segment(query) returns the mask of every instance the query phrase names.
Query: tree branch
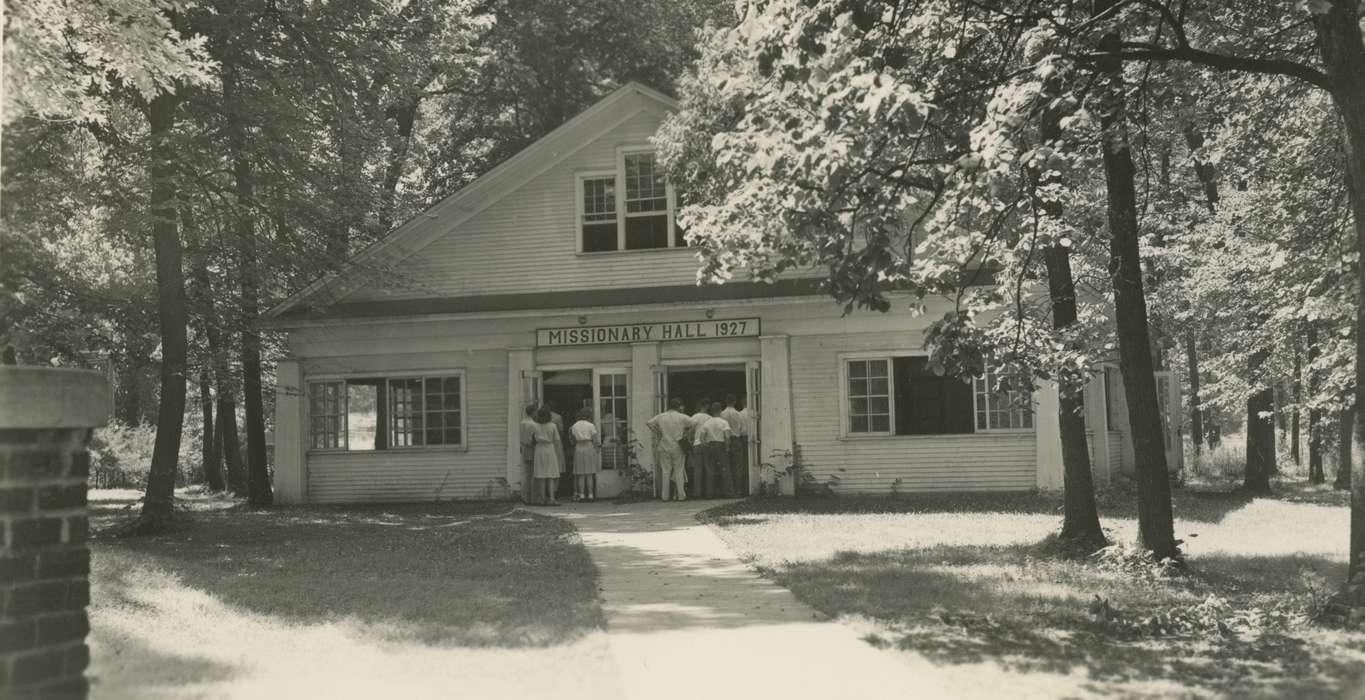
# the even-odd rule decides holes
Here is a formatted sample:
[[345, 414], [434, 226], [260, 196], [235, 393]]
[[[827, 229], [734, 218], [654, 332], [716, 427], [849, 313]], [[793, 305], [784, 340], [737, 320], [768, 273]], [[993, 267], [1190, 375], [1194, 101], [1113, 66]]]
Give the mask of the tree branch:
[[1299, 79], [1326, 90], [1332, 90], [1332, 82], [1325, 73], [1305, 64], [1281, 59], [1263, 59], [1232, 56], [1214, 53], [1189, 47], [1168, 48], [1142, 43], [1124, 42], [1118, 52], [1098, 52], [1076, 55], [1071, 58], [1089, 62], [1104, 58], [1115, 58], [1127, 60], [1183, 61], [1224, 71], [1237, 71], [1287, 76]]

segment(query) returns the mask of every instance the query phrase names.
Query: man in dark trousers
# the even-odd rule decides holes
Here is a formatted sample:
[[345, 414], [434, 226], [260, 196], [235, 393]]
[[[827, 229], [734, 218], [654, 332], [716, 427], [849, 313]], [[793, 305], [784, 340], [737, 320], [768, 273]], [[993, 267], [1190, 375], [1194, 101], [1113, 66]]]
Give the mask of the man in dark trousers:
[[722, 410], [720, 402], [710, 404], [708, 412], [709, 417], [698, 427], [696, 441], [693, 447], [700, 446], [702, 455], [703, 471], [708, 481], [707, 487], [711, 497], [734, 498], [734, 488], [730, 473], [728, 456], [730, 427], [728, 422], [719, 416]]
[[749, 429], [747, 417], [743, 410], [745, 405], [742, 398], [736, 399], [735, 395], [727, 395], [721, 417], [727, 421], [731, 429], [728, 448], [728, 458], [732, 479], [740, 496], [749, 494], [748, 477], [748, 449]]

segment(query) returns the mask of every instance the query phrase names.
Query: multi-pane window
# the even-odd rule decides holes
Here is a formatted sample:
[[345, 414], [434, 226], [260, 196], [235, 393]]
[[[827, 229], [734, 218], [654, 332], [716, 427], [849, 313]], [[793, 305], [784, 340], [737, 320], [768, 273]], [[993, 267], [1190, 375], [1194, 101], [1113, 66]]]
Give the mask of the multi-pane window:
[[629, 441], [628, 422], [627, 375], [623, 373], [603, 373], [598, 375], [599, 404], [597, 408], [597, 415], [603, 443], [602, 462], [603, 469], [615, 469], [625, 467], [628, 458], [627, 447]]
[[849, 433], [887, 433], [891, 431], [890, 380], [890, 361], [886, 359], [871, 359], [867, 360], [852, 360], [848, 362]]
[[679, 205], [671, 197], [671, 189], [653, 152], [633, 150], [621, 153], [616, 174], [579, 174], [579, 229], [581, 250], [586, 253], [625, 250], [661, 249], [686, 246], [682, 229], [676, 225], [676, 211]]
[[584, 252], [596, 252], [617, 250], [618, 234], [616, 204], [616, 184], [614, 176], [601, 177], [583, 178], [582, 183], [583, 206], [581, 226]]
[[316, 449], [341, 449], [354, 451], [427, 446], [463, 446], [462, 375], [428, 377], [372, 378], [320, 381], [309, 383], [311, 446]]
[[851, 435], [922, 435], [967, 434], [979, 431], [1006, 429], [1026, 429], [1032, 427], [1031, 393], [1026, 389], [1013, 387], [997, 390], [991, 375], [968, 382], [959, 377], [936, 373], [925, 357], [898, 356], [894, 357], [849, 359], [845, 361], [846, 393], [846, 432]]
[[390, 432], [395, 447], [420, 446], [460, 445], [462, 440], [460, 382], [460, 377], [395, 378], [389, 382], [390, 407]]
[[1028, 380], [1006, 378], [1003, 382], [992, 370], [988, 369], [985, 376], [974, 379], [974, 394], [976, 413], [976, 427], [977, 431], [992, 430], [1010, 430], [1033, 428], [1031, 393]]
[[333, 449], [346, 447], [345, 434], [343, 430], [344, 412], [344, 382], [315, 382], [309, 386], [309, 404], [310, 426], [312, 438], [312, 447], [316, 449]]
[[625, 195], [625, 249], [669, 248], [669, 217], [666, 185], [662, 173], [658, 170], [653, 153], [629, 153], [624, 155]]

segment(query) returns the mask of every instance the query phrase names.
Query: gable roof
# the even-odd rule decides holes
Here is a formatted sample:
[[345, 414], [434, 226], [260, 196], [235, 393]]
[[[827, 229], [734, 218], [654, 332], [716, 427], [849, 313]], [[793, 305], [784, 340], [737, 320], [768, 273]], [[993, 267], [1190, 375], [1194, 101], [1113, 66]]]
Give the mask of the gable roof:
[[267, 311], [263, 318], [278, 318], [300, 307], [308, 306], [328, 292], [336, 299], [360, 286], [368, 276], [363, 273], [367, 264], [400, 258], [413, 253], [452, 230], [651, 105], [671, 112], [678, 108], [676, 100], [656, 90], [635, 82], [629, 82], [456, 192], [408, 220], [353, 256], [339, 270], [328, 273]]

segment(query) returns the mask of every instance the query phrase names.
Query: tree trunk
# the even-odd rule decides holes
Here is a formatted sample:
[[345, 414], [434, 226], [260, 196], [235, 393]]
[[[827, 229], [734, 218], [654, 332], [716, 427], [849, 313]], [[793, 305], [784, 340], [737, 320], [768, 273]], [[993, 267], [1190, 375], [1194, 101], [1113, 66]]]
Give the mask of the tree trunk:
[[[1347, 167], [1357, 253], [1365, 250], [1365, 192], [1360, 191], [1365, 185], [1365, 81], [1359, 77], [1365, 74], [1365, 44], [1358, 18], [1358, 0], [1331, 0], [1325, 12], [1313, 16], [1324, 71], [1331, 82], [1333, 101], [1343, 120], [1347, 136]], [[1352, 496], [1348, 580], [1354, 580], [1361, 571], [1362, 557], [1365, 553], [1365, 474], [1351, 474]], [[1357, 299], [1355, 391], [1354, 412], [1365, 410], [1365, 305]], [[1353, 418], [1355, 439], [1365, 444], [1365, 418], [1357, 416]], [[1357, 264], [1358, 295], [1365, 294], [1365, 264]], [[1363, 468], [1352, 459], [1346, 461], [1352, 471]]]
[[[1274, 401], [1272, 388], [1268, 386], [1258, 390], [1246, 400], [1246, 456], [1244, 480], [1244, 488], [1252, 494], [1265, 495], [1270, 494], [1270, 479], [1275, 459], [1275, 427], [1273, 417]], [[1252, 356], [1248, 367], [1253, 381], [1268, 358], [1268, 351], [1257, 351]]]
[[[1312, 407], [1308, 413], [1308, 467], [1310, 483], [1320, 484], [1325, 482], [1325, 475], [1323, 466], [1321, 425], [1322, 417], [1320, 408]], [[1307, 392], [1309, 396], [1316, 396], [1317, 386], [1314, 375], [1313, 367], [1320, 354], [1317, 336], [1317, 327], [1315, 323], [1309, 323], [1306, 336], [1308, 368], [1307, 375]]]
[[[1083, 410], [1083, 400], [1080, 388], [1059, 387], [1058, 417], [1064, 472], [1064, 519], [1060, 536], [1069, 546], [1088, 553], [1098, 550], [1108, 544], [1098, 517]], [[1077, 318], [1076, 291], [1069, 258], [1070, 248], [1055, 243], [1045, 250], [1053, 328], [1060, 331], [1072, 326]], [[1052, 99], [1042, 113], [1040, 123], [1040, 136], [1043, 143], [1054, 144], [1062, 139], [1060, 121], [1063, 115], [1058, 107], [1059, 100]], [[1039, 207], [1048, 218], [1059, 219], [1062, 213], [1062, 204], [1054, 197], [1035, 195]], [[1061, 177], [1053, 170], [1048, 176], [1042, 177], [1035, 173], [1038, 184], [1055, 184]], [[1050, 83], [1048, 93], [1055, 96], [1059, 91], [1057, 85]]]
[[1185, 342], [1185, 349], [1190, 387], [1191, 425], [1192, 441], [1196, 456], [1201, 454], [1204, 437], [1203, 415], [1200, 405], [1200, 380], [1197, 347], [1195, 334], [1192, 330], [1187, 336]]
[[142, 391], [141, 380], [143, 369], [141, 365], [141, 356], [134, 357], [134, 353], [130, 353], [124, 360], [120, 369], [118, 382], [116, 414], [119, 421], [126, 425], [139, 425], [142, 421]]
[[176, 218], [176, 190], [173, 146], [170, 142], [178, 105], [177, 96], [161, 93], [149, 103], [147, 113], [152, 150], [150, 209], [153, 215], [153, 231], [158, 297], [158, 318], [161, 342], [160, 399], [155, 442], [138, 530], [144, 532], [157, 530], [171, 517], [186, 399], [187, 348], [186, 313], [181, 245]]
[[1294, 356], [1294, 371], [1291, 402], [1293, 407], [1291, 417], [1291, 452], [1293, 463], [1298, 466], [1301, 462], [1300, 453], [1300, 404], [1302, 400], [1302, 362], [1300, 350], [1296, 346]]
[[216, 459], [214, 444], [215, 429], [214, 420], [214, 404], [210, 388], [210, 371], [206, 368], [201, 370], [199, 379], [201, 411], [203, 420], [202, 447], [202, 460], [206, 483], [209, 490], [213, 492], [222, 491], [225, 487], [221, 466], [221, 462]]
[[[1132, 439], [1136, 458], [1135, 474], [1138, 488], [1139, 533], [1141, 542], [1158, 560], [1181, 556], [1174, 536], [1170, 486], [1150, 348], [1150, 337], [1140, 255], [1134, 168], [1128, 135], [1121, 61], [1114, 57], [1103, 57], [1098, 65], [1104, 83], [1101, 110], [1103, 157], [1107, 194], [1107, 217], [1111, 240], [1110, 273], [1113, 281], [1118, 344]], [[1117, 53], [1121, 43], [1119, 32], [1110, 32], [1101, 37], [1099, 49], [1106, 53]]]
[[396, 192], [411, 145], [411, 138], [420, 102], [420, 94], [412, 94], [393, 109], [398, 133], [391, 144], [380, 196], [381, 200], [378, 219], [381, 234], [386, 232], [393, 226], [397, 207], [397, 196]]
[[219, 421], [216, 433], [221, 444], [221, 452], [227, 473], [227, 484], [229, 492], [238, 497], [245, 496], [247, 492], [247, 478], [246, 471], [241, 459], [240, 448], [236, 417], [236, 404], [229, 392], [225, 392], [220, 395], [218, 406]]
[[273, 498], [266, 456], [261, 372], [260, 335], [256, 326], [259, 312], [258, 265], [253, 217], [254, 211], [253, 172], [247, 155], [237, 71], [229, 62], [223, 72], [224, 98], [229, 107], [228, 141], [231, 150], [237, 203], [234, 225], [238, 254], [241, 289], [241, 359], [243, 379], [243, 393], [247, 446], [246, 455], [248, 498], [250, 504], [258, 507], [271, 505]]
[[1355, 412], [1353, 408], [1347, 408], [1340, 412], [1338, 418], [1338, 437], [1336, 471], [1334, 488], [1341, 490], [1350, 490], [1352, 485], [1352, 460], [1353, 456], [1352, 439], [1354, 432]]

